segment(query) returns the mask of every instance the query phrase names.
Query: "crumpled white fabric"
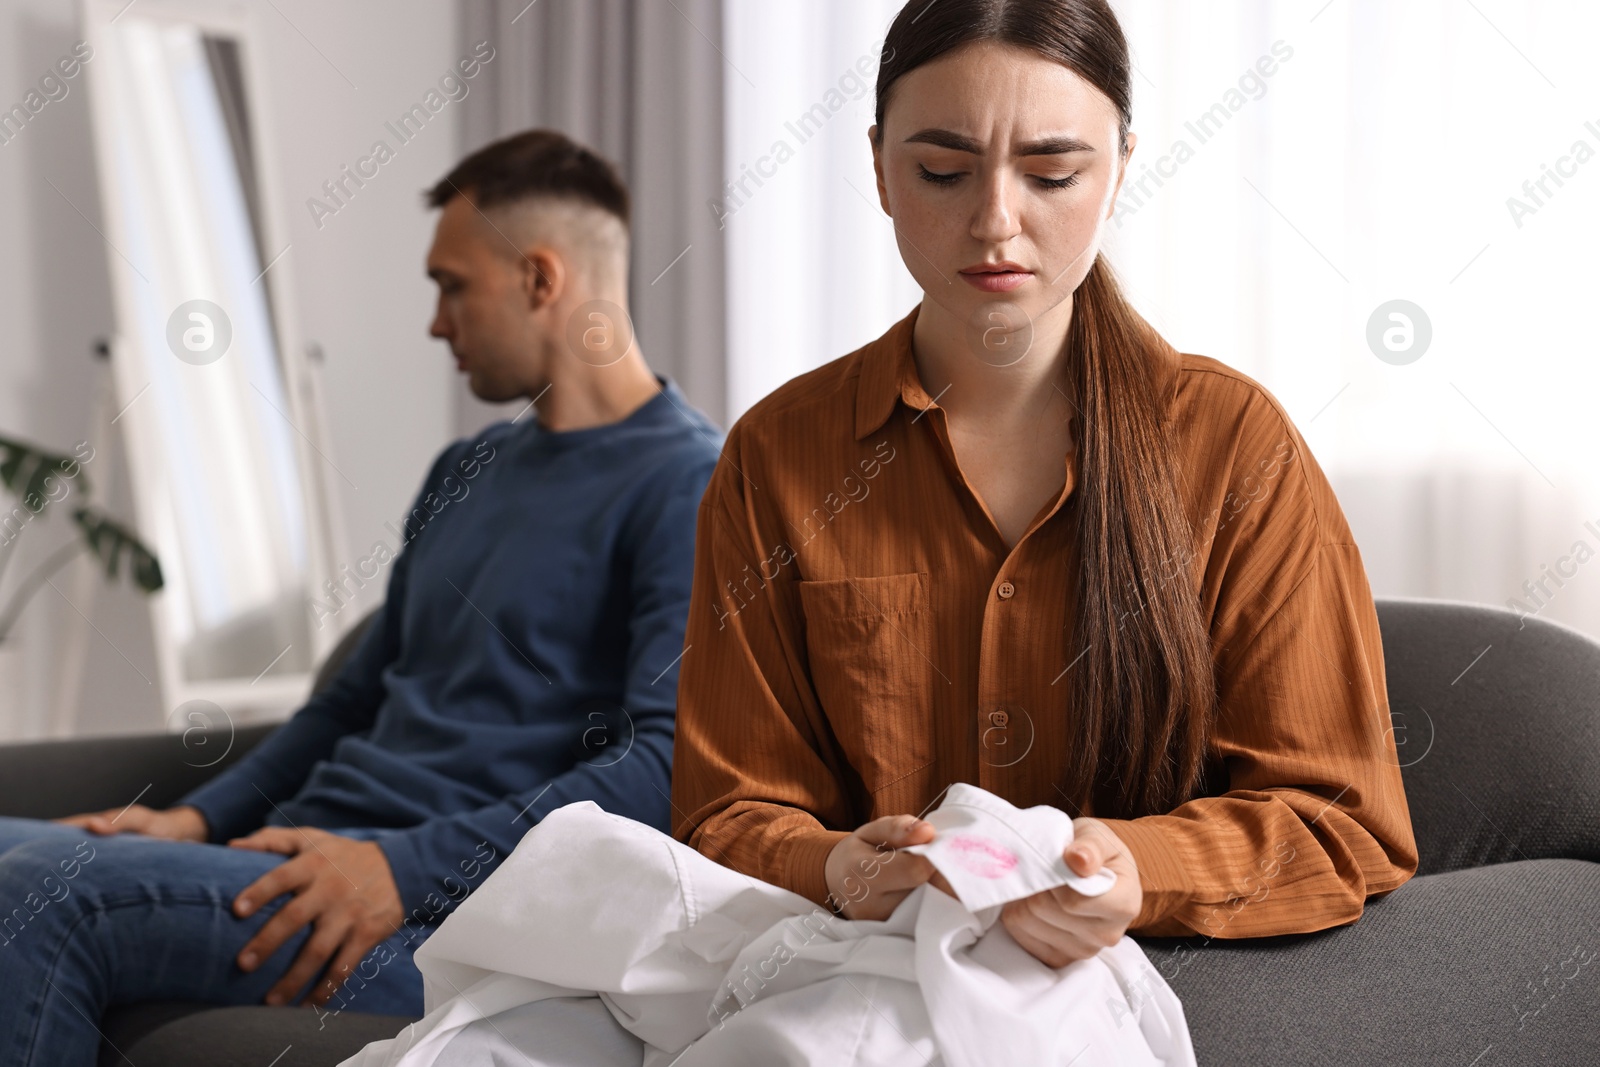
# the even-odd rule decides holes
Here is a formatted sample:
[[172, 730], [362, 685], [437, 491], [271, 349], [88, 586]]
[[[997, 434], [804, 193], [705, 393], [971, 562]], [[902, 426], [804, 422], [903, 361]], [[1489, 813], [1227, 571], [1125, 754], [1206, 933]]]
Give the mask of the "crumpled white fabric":
[[1107, 867], [1089, 876], [1078, 876], [1065, 864], [1064, 853], [1074, 839], [1073, 819], [1060, 809], [1044, 805], [1021, 810], [986, 790], [964, 783], [955, 783], [946, 792], [938, 808], [924, 819], [935, 827], [937, 837], [929, 844], [907, 847], [904, 851], [926, 856], [945, 877], [961, 902], [989, 925], [984, 911], [1064, 884], [1089, 897], [1101, 896], [1115, 885], [1117, 875]]
[[[751, 1063], [947, 1067], [1005, 1064], [1141, 1067], [1194, 1067], [1195, 1059], [1180, 1002], [1131, 938], [1058, 970], [1029, 956], [996, 921], [998, 883], [1055, 886], [1077, 877], [1063, 866], [1047, 877], [1071, 836], [1028, 813], [974, 787], [957, 786], [928, 819], [942, 829], [933, 846], [964, 833], [997, 843], [1017, 860], [998, 873], [968, 862], [971, 852], [923, 847], [957, 889], [941, 858], [966, 882], [981, 882], [978, 909], [929, 886], [919, 887], [884, 921], [847, 921], [786, 890], [734, 872], [659, 832], [581, 801], [550, 812], [419, 949], [415, 959], [425, 981], [425, 1017], [393, 1039], [371, 1043], [342, 1067], [450, 1067], [469, 1064], [546, 1067], [746, 1067]], [[1037, 848], [1007, 837], [1043, 824]]]

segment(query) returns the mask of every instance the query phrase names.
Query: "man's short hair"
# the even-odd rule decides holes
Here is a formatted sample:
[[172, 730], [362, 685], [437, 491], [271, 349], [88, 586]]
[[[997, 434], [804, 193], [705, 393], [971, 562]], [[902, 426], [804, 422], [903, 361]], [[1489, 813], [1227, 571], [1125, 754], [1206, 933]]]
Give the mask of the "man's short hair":
[[441, 208], [458, 194], [467, 193], [479, 209], [544, 197], [574, 200], [600, 208], [619, 218], [626, 229], [630, 226], [630, 198], [626, 185], [613, 164], [561, 133], [550, 129], [533, 129], [493, 142], [465, 158], [446, 176], [424, 194], [428, 207]]

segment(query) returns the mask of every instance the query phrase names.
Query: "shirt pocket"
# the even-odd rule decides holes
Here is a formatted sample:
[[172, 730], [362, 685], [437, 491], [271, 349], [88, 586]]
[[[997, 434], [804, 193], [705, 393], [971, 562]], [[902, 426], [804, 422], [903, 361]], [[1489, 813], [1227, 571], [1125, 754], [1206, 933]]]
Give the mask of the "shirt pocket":
[[813, 688], [845, 756], [879, 806], [892, 799], [878, 794], [934, 762], [932, 730], [933, 685], [939, 675], [930, 658], [934, 650], [927, 573], [916, 573], [797, 582], [805, 622], [807, 655]]

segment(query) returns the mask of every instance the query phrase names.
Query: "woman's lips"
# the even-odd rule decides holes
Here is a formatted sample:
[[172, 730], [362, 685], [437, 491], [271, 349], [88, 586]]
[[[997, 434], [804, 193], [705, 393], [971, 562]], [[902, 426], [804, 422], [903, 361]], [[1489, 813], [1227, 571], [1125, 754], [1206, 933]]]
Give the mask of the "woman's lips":
[[1007, 292], [1015, 289], [1033, 277], [1031, 272], [1006, 271], [1008, 272], [961, 272], [960, 276], [976, 289], [987, 292]]

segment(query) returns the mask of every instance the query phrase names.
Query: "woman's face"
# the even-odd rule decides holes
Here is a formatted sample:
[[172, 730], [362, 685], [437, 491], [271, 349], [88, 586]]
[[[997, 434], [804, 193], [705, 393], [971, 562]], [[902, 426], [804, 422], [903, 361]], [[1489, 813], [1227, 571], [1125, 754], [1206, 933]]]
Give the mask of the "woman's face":
[[[892, 88], [885, 114], [881, 148], [873, 147], [881, 205], [894, 221], [902, 258], [928, 297], [958, 321], [969, 324], [990, 318], [996, 308], [1022, 313], [1032, 325], [1074, 292], [1092, 265], [1127, 164], [1118, 154], [1119, 115], [1111, 100], [1066, 66], [1019, 47], [983, 41], [958, 48], [901, 76]], [[984, 273], [984, 265], [1005, 261], [1019, 270], [1003, 274]]]

